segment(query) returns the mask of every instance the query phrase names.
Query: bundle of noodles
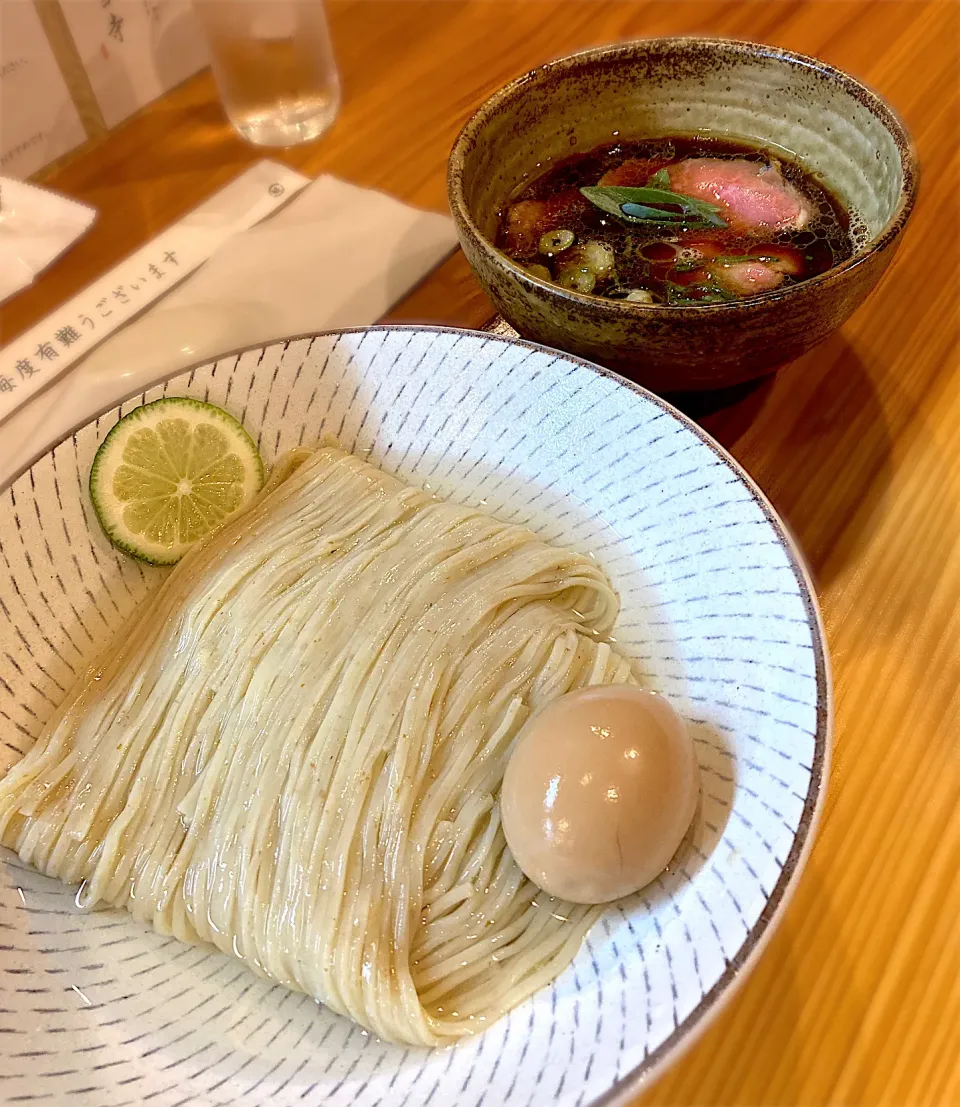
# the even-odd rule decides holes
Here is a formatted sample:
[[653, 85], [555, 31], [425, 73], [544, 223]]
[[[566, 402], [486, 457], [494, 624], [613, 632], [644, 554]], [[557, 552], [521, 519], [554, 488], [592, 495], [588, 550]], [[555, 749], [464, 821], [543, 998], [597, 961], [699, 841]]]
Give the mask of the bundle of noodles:
[[512, 742], [528, 712], [575, 687], [632, 680], [629, 665], [601, 641], [619, 611], [616, 594], [593, 561], [540, 541], [531, 533], [404, 484], [333, 445], [288, 457], [254, 506], [188, 554], [73, 691], [29, 753], [0, 783], [0, 836], [23, 860], [66, 882], [82, 883], [80, 902], [120, 905], [164, 934], [211, 944], [393, 1041], [432, 1046], [481, 1028], [554, 977], [571, 959], [597, 911], [550, 900], [525, 878], [509, 854], [500, 825], [498, 795]]

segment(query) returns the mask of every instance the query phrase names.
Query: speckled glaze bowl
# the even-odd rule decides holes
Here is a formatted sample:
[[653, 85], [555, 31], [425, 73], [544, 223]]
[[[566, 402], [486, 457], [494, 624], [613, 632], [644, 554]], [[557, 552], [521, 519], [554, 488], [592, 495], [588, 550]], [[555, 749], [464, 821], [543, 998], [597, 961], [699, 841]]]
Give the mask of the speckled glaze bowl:
[[[668, 393], [722, 388], [758, 377], [801, 355], [841, 325], [868, 295], [891, 260], [913, 206], [918, 184], [918, 167], [909, 136], [894, 112], [878, 97], [848, 75], [816, 59], [761, 44], [717, 39], [672, 38], [647, 40], [585, 51], [551, 62], [520, 77], [490, 97], [466, 124], [456, 141], [449, 160], [448, 191], [462, 247], [481, 284], [502, 314], [523, 336], [600, 363], [656, 391]], [[697, 132], [730, 136], [787, 150], [840, 198], [851, 213], [860, 244], [849, 261], [805, 282], [732, 303], [689, 306], [645, 305], [579, 294], [533, 277], [493, 246], [500, 210], [553, 161], [615, 140]]]

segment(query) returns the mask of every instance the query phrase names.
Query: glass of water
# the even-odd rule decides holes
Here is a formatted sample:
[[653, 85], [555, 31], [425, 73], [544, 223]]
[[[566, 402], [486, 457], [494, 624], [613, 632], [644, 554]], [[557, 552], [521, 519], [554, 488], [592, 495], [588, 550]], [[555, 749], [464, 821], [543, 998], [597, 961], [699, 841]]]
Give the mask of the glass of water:
[[340, 106], [340, 85], [322, 0], [194, 0], [194, 9], [208, 41], [213, 72], [224, 108], [235, 129], [251, 143], [267, 146], [288, 146], [311, 141], [326, 132], [335, 120]]

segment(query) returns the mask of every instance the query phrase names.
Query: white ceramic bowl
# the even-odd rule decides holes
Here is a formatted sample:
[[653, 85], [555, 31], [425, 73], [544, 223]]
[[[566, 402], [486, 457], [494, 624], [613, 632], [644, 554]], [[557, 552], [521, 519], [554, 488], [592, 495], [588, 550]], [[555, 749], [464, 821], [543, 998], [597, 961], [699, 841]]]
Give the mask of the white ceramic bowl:
[[101, 535], [85, 486], [96, 447], [121, 414], [164, 394], [198, 396], [226, 407], [255, 434], [265, 458], [328, 430], [390, 471], [597, 557], [622, 595], [619, 646], [634, 657], [648, 684], [669, 696], [692, 728], [702, 769], [702, 801], [691, 831], [667, 872], [635, 899], [610, 908], [569, 969], [553, 984], [476, 1038], [436, 1053], [386, 1045], [303, 996], [264, 982], [227, 957], [157, 936], [118, 910], [78, 913], [71, 890], [30, 871], [8, 852], [0, 862], [0, 1075], [3, 1101], [176, 1107], [268, 1102], [279, 1105], [495, 1105], [623, 1103], [707, 1023], [768, 937], [808, 851], [824, 788], [829, 739], [829, 679], [815, 599], [799, 559], [771, 507], [730, 458], [700, 430], [662, 401], [585, 363], [543, 348], [472, 332], [402, 327], [366, 329], [291, 340], [223, 357], [116, 406], [47, 453], [0, 495], [0, 772], [27, 748], [84, 663], [164, 573], [116, 553]]

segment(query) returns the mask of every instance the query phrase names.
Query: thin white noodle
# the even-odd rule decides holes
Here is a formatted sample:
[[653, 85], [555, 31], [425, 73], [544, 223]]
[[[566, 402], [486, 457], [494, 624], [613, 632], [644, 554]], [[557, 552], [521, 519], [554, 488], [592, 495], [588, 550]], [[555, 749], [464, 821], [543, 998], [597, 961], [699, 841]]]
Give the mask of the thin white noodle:
[[81, 885], [80, 902], [122, 905], [163, 933], [215, 945], [272, 979], [307, 993], [387, 1039], [432, 1046], [481, 1028], [551, 979], [569, 962], [598, 911], [552, 900], [530, 884], [510, 857], [500, 825], [498, 798], [503, 772], [519, 729], [530, 712], [567, 691], [589, 684], [633, 681], [629, 664], [604, 641], [618, 613], [618, 598], [595, 563], [472, 509], [437, 500], [329, 444], [282, 458], [254, 506], [188, 555], [67, 698], [33, 748], [0, 784], [0, 838], [46, 874]]

